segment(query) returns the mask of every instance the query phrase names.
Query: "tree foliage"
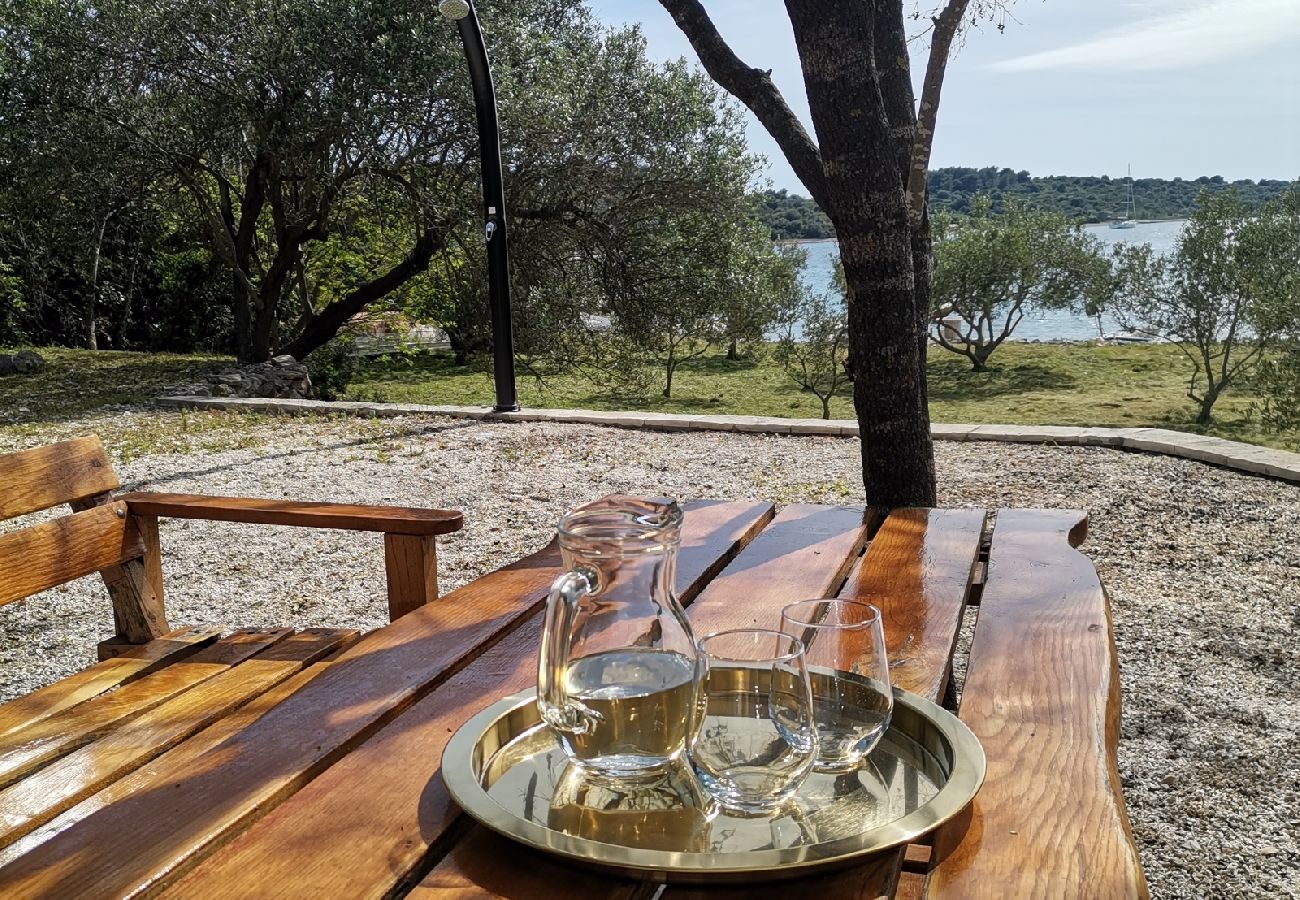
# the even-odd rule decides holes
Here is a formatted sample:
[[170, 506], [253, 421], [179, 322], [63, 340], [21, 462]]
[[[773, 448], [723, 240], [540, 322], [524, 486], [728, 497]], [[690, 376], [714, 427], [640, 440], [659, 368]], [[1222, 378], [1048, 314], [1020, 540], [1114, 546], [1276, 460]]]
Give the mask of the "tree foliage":
[[847, 372], [848, 328], [843, 296], [845, 286], [842, 266], [836, 264], [834, 279], [839, 297], [804, 289], [785, 317], [784, 331], [774, 351], [774, 357], [788, 375], [804, 390], [814, 394], [821, 403], [823, 419], [830, 419], [830, 400], [849, 381]]
[[1115, 250], [1116, 277], [1113, 311], [1125, 327], [1150, 330], [1177, 344], [1191, 363], [1187, 395], [1198, 404], [1197, 423], [1209, 424], [1215, 402], [1226, 389], [1255, 372], [1278, 341], [1290, 332], [1300, 312], [1297, 267], [1300, 263], [1300, 231], [1295, 190], [1255, 211], [1235, 190], [1203, 193], [1171, 257], [1153, 254], [1148, 245], [1125, 245]]
[[782, 190], [765, 190], [755, 197], [755, 209], [757, 217], [769, 230], [774, 238], [780, 240], [815, 239], [827, 239], [835, 237], [834, 230], [829, 218], [810, 198]]
[[1108, 285], [1109, 268], [1098, 240], [1086, 234], [1062, 214], [1031, 210], [1012, 201], [999, 216], [993, 215], [989, 198], [977, 198], [969, 216], [957, 218], [943, 213], [932, 218], [935, 237], [935, 263], [932, 298], [936, 318], [958, 316], [961, 322], [951, 329], [941, 324], [932, 332], [932, 339], [943, 348], [968, 358], [976, 371], [985, 369], [991, 354], [1010, 336], [1028, 312], [1094, 305]]
[[[1060, 213], [1076, 220], [1093, 223], [1123, 218], [1128, 180], [1106, 176], [1033, 176], [1027, 171], [993, 167], [977, 168], [950, 167], [931, 171], [928, 178], [931, 209], [964, 214], [971, 210], [978, 196], [988, 195], [994, 211], [1000, 213], [1005, 203], [1015, 201], [1033, 209]], [[1279, 196], [1287, 187], [1287, 181], [1245, 179], [1229, 183], [1220, 176], [1204, 176], [1193, 180], [1152, 178], [1135, 178], [1133, 184], [1137, 217], [1154, 219], [1185, 218], [1193, 214], [1202, 191], [1217, 192], [1233, 188], [1244, 202], [1253, 208]]]
[[[306, 357], [362, 310], [399, 311], [446, 328], [463, 359], [490, 348], [478, 173], [478, 143], [469, 81], [457, 32], [429, 2], [360, 0], [0, 0], [5, 40], [0, 92], [0, 260], [18, 281], [21, 299], [0, 316], [0, 339], [86, 343], [97, 332], [104, 346], [191, 349], [196, 340], [253, 361], [278, 351]], [[740, 304], [736, 279], [780, 262], [772, 247], [731, 237], [751, 226], [749, 188], [758, 162], [746, 152], [738, 114], [709, 80], [682, 63], [651, 64], [637, 29], [606, 30], [585, 7], [556, 0], [484, 0], [479, 6], [498, 89], [512, 245], [518, 344], [523, 358], [568, 359], [624, 306], [644, 297], [705, 297], [728, 336], [753, 333], [767, 299]], [[709, 252], [709, 237], [749, 251]]]

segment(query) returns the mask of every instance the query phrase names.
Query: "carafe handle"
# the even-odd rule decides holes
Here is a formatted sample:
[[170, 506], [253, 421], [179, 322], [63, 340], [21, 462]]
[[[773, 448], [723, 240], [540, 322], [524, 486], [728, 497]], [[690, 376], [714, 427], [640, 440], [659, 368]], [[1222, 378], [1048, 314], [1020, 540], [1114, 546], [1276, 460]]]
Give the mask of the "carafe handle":
[[579, 734], [587, 732], [594, 713], [568, 697], [567, 683], [573, 623], [582, 597], [594, 591], [589, 577], [581, 571], [570, 571], [561, 575], [553, 583], [548, 596], [538, 667], [538, 705], [544, 721], [557, 730]]

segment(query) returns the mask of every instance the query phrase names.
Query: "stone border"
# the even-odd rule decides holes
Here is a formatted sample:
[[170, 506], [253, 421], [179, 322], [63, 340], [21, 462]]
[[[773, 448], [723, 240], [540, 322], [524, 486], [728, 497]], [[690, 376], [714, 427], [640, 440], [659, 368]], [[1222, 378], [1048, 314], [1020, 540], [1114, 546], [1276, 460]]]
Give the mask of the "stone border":
[[[562, 409], [529, 409], [501, 414], [484, 407], [246, 398], [218, 398], [174, 396], [159, 398], [163, 405], [189, 408], [255, 411], [290, 414], [333, 413], [369, 417], [392, 417], [416, 415], [499, 421], [539, 421], [675, 431], [714, 431], [809, 435], [858, 436], [858, 426], [854, 420], [799, 419], [732, 415], [704, 415]], [[994, 441], [1018, 443], [1098, 446], [1163, 454], [1203, 462], [1300, 484], [1300, 454], [1223, 439], [1165, 429], [1047, 426], [935, 424], [931, 428], [936, 441]]]

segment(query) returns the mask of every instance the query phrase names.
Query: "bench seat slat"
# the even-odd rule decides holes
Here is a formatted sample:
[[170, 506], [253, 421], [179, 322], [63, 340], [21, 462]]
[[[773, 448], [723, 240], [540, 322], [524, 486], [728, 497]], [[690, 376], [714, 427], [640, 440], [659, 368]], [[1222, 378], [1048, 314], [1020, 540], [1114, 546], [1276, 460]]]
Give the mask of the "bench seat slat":
[[134, 522], [127, 514], [126, 503], [115, 501], [46, 522], [0, 535], [0, 605], [28, 597], [41, 591], [142, 556], [144, 546]]
[[[160, 888], [176, 869], [194, 864], [213, 842], [226, 840], [251, 818], [290, 795], [402, 711], [484, 654], [511, 640], [520, 625], [538, 611], [560, 564], [553, 546], [484, 577], [366, 637], [278, 705], [204, 755], [221, 762], [204, 766], [152, 764], [131, 794], [58, 833], [0, 870], [0, 892], [118, 896]], [[716, 502], [688, 511], [678, 574], [714, 572], [735, 546], [721, 541], [721, 532], [747, 537], [772, 516], [769, 504]], [[476, 690], [460, 693], [460, 702], [478, 706], [496, 691], [481, 684]], [[410, 767], [435, 752], [426, 747], [399, 762]]]
[[[0, 785], [9, 783], [58, 757], [70, 752], [99, 736], [261, 651], [266, 645], [265, 632], [253, 630], [236, 632], [182, 660], [110, 692], [91, 699], [26, 727], [0, 736]], [[288, 630], [278, 630], [276, 634], [283, 638]]]
[[76, 750], [0, 792], [0, 845], [8, 844], [109, 783], [150, 760], [332, 650], [342, 642], [341, 634], [328, 630], [307, 631], [291, 636], [284, 630], [263, 632], [260, 643], [267, 648], [249, 659], [176, 696]]
[[0, 735], [22, 728], [93, 697], [154, 672], [193, 653], [215, 641], [220, 634], [220, 628], [207, 626], [178, 629], [148, 643], [129, 647], [119, 656], [99, 663], [44, 687], [0, 705]]
[[[147, 767], [141, 768], [109, 784], [102, 789], [16, 841], [0, 849], [0, 868], [20, 857], [64, 830], [110, 804], [137, 791], [155, 787], [151, 773], [155, 768], [179, 771], [197, 764], [206, 754], [249, 725], [303, 686], [324, 672], [331, 663], [327, 656], [258, 696], [236, 711], [221, 718], [198, 733], [169, 750]], [[341, 650], [355, 642], [358, 632], [340, 628]]]
[[935, 838], [936, 867], [929, 877], [927, 896], [939, 898], [986, 897], [991, 884], [1005, 897], [1146, 898], [1147, 890], [1127, 818], [1116, 765], [1120, 699], [1117, 660], [1107, 599], [1093, 564], [1075, 549], [1086, 531], [1086, 517], [1082, 512], [1005, 510], [999, 513], [959, 713], [984, 746], [988, 763], [986, 782], [966, 815], [939, 828]]

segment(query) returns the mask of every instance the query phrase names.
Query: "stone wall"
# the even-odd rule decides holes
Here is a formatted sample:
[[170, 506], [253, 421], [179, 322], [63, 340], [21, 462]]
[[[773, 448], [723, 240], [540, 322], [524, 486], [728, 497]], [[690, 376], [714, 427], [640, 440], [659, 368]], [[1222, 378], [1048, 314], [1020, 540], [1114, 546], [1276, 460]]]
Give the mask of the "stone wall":
[[307, 368], [290, 355], [281, 355], [263, 363], [226, 369], [214, 375], [207, 376], [204, 383], [179, 385], [169, 390], [167, 394], [209, 397], [300, 399], [310, 399], [314, 394]]

